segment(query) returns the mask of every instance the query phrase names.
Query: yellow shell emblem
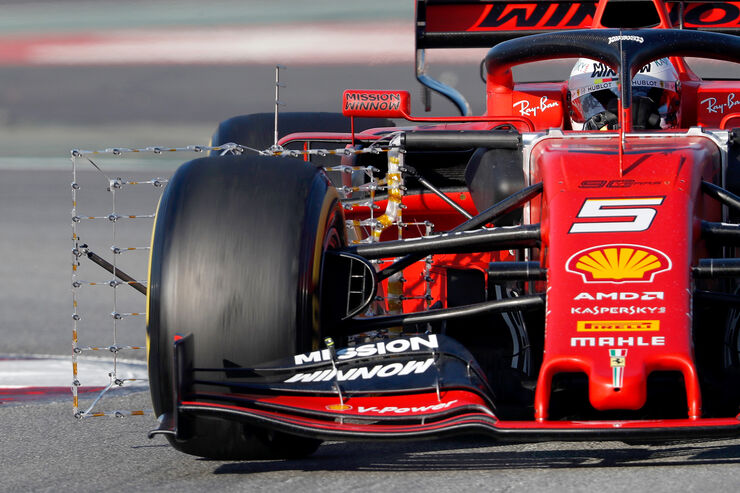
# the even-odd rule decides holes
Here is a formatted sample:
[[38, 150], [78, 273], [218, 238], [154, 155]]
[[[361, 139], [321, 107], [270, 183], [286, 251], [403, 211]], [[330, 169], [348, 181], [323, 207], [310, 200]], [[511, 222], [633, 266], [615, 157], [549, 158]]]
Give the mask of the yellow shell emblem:
[[651, 282], [655, 274], [671, 269], [670, 259], [660, 251], [650, 248], [633, 245], [603, 245], [578, 252], [569, 259], [566, 269], [570, 272], [582, 275], [585, 282]]
[[345, 411], [353, 409], [354, 408], [350, 405], [346, 404], [330, 404], [332, 405], [327, 405], [325, 406], [327, 410], [334, 411]]

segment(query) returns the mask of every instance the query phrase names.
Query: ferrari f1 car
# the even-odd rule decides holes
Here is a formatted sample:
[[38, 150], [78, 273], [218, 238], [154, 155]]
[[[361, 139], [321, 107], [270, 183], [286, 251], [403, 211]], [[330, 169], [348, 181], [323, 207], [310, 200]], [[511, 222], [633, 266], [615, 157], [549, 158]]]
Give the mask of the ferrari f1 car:
[[[342, 114], [256, 114], [223, 121], [212, 139], [213, 155], [183, 164], [169, 183], [158, 208], [153, 235], [148, 294], [148, 359], [153, 403], [161, 425], [152, 434], [165, 434], [175, 449], [201, 456], [227, 458], [299, 457], [312, 453], [323, 439], [411, 439], [474, 433], [512, 440], [612, 439], [630, 441], [740, 436], [740, 257], [740, 131], [740, 82], [701, 79], [689, 67], [684, 56], [740, 63], [740, 2], [665, 1], [416, 0], [417, 79], [454, 102], [463, 116], [440, 118], [411, 116], [408, 91], [345, 90]], [[487, 99], [485, 115], [472, 117], [463, 96], [425, 74], [425, 49], [490, 46], [483, 64]], [[569, 81], [526, 83], [511, 78], [514, 65], [561, 58], [579, 59]]]

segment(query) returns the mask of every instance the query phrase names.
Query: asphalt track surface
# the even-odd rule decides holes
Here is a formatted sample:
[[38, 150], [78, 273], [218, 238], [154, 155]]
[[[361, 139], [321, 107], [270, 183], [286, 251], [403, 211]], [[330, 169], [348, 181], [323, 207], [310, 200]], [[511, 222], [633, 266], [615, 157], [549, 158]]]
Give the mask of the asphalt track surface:
[[[41, 398], [0, 400], [0, 491], [237, 491], [254, 490], [277, 491], [452, 491], [735, 491], [740, 483], [740, 440], [655, 445], [614, 442], [566, 442], [505, 444], [478, 437], [420, 442], [327, 442], [309, 459], [297, 461], [224, 462], [203, 460], [174, 452], [161, 437], [148, 441], [145, 433], [157, 424], [152, 416], [74, 420], [69, 394], [52, 393]], [[235, 114], [271, 110], [271, 66], [187, 66], [105, 67], [0, 67], [0, 259], [0, 355], [71, 354], [70, 240], [71, 174], [66, 152], [71, 148], [204, 144], [218, 121]], [[291, 66], [286, 73], [288, 110], [335, 110], [344, 88], [414, 88], [414, 108], [420, 107], [411, 65], [366, 66]], [[138, 178], [168, 175], [180, 160], [174, 159], [143, 160], [101, 160], [111, 175]], [[85, 313], [101, 313], [82, 329], [82, 343], [103, 344], [110, 335], [109, 294], [102, 290], [84, 306]], [[436, 67], [437, 74], [455, 81], [465, 94], [481, 96], [470, 100], [478, 110], [482, 110], [482, 84], [476, 77], [477, 67], [449, 66]], [[99, 204], [100, 212], [108, 206], [108, 194], [100, 185], [101, 173], [89, 169], [79, 178], [90, 184], [80, 202]], [[147, 391], [134, 391], [104, 400], [103, 410], [150, 408]], [[148, 188], [132, 188], [128, 203], [147, 210], [157, 196]], [[120, 336], [129, 344], [143, 344], [143, 321], [135, 318]], [[148, 226], [138, 226], [130, 232], [130, 245], [147, 243]], [[540, 77], [557, 78], [569, 69], [564, 64], [558, 70], [540, 69]], [[140, 295], [131, 293], [120, 298], [134, 308], [141, 302]], [[438, 113], [451, 112], [451, 105], [435, 98], [434, 106]], [[142, 276], [141, 261], [133, 261], [134, 276]], [[105, 246], [105, 232], [91, 238]], [[141, 362], [141, 353], [129, 356]]]

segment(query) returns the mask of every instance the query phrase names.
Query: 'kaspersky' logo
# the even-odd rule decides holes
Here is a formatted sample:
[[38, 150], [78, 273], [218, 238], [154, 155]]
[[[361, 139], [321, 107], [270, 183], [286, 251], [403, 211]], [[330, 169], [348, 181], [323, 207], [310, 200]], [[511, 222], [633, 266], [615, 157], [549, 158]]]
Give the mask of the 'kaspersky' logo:
[[582, 250], [570, 257], [566, 265], [566, 271], [576, 274], [581, 275], [585, 283], [652, 282], [656, 274], [670, 270], [672, 265], [670, 259], [663, 253], [658, 250], [640, 245], [620, 244], [610, 244], [597, 246]]

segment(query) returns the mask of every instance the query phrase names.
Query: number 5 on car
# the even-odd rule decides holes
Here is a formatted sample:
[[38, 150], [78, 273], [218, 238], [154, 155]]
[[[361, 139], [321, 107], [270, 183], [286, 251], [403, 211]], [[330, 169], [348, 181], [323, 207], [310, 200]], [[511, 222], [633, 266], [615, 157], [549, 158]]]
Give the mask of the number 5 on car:
[[[662, 204], [664, 197], [648, 197], [644, 198], [632, 198], [586, 199], [576, 218], [590, 218], [607, 219], [602, 221], [588, 222], [574, 222], [568, 233], [631, 232], [638, 232], [648, 230], [657, 213], [657, 208], [647, 206], [656, 206]], [[632, 218], [628, 220], [613, 221], [613, 218]]]

